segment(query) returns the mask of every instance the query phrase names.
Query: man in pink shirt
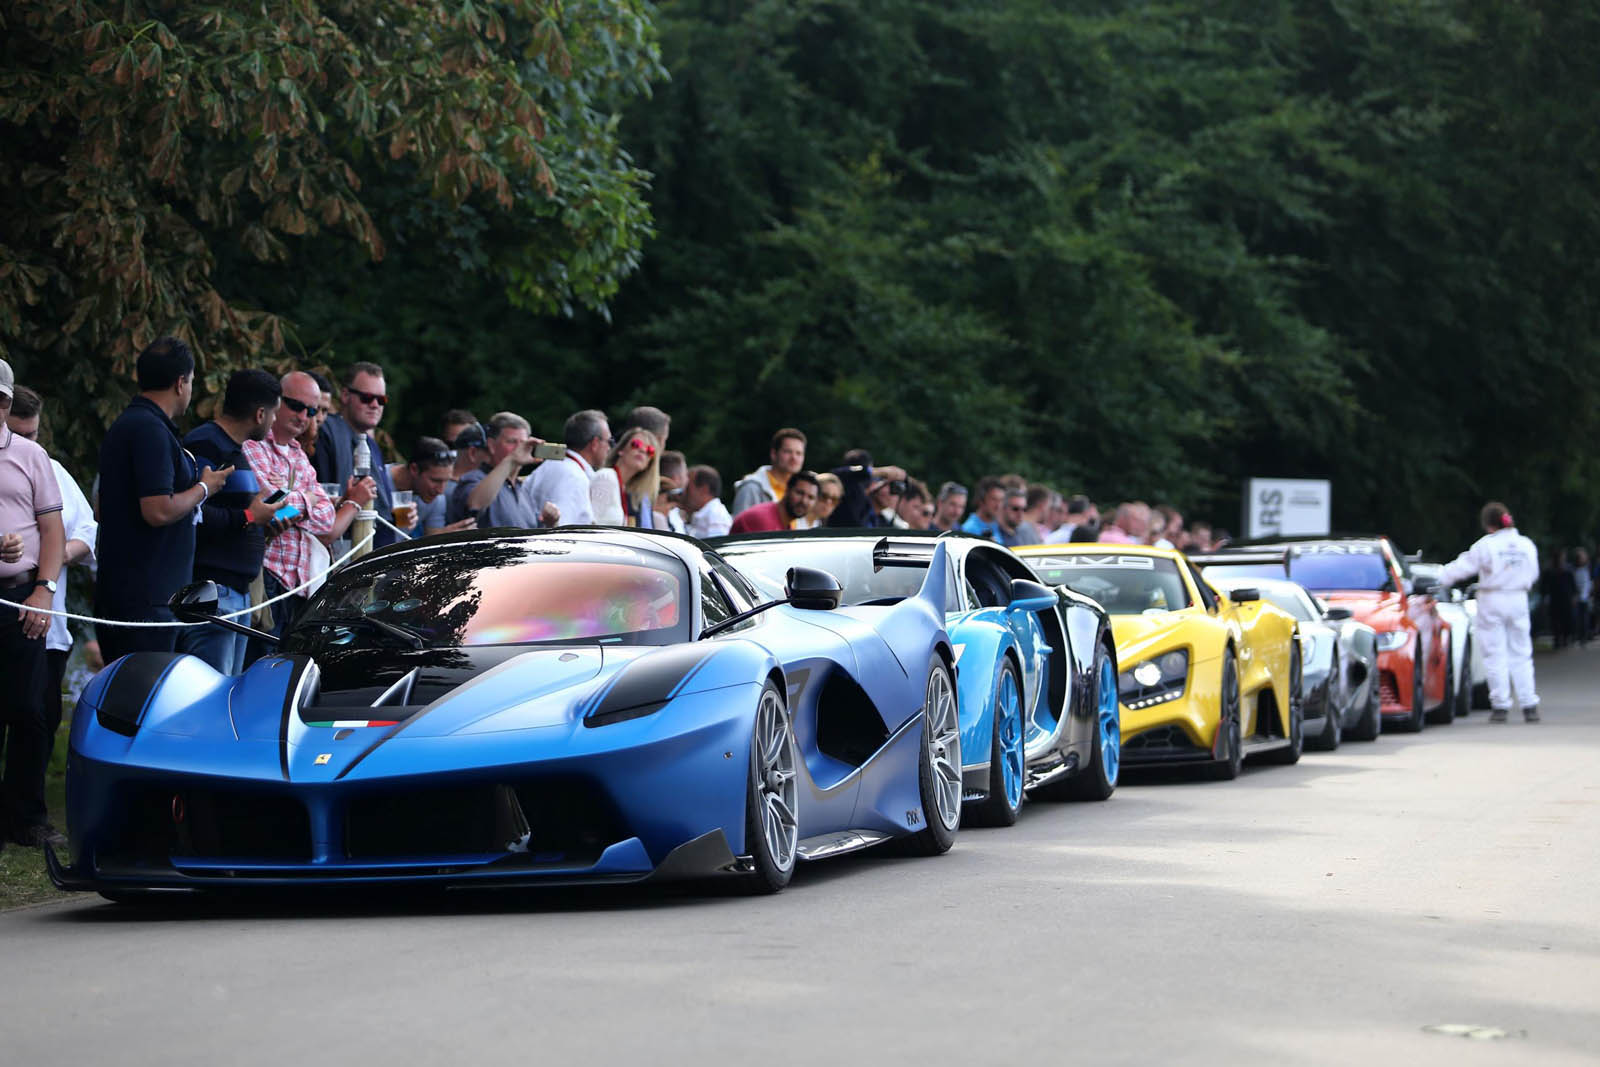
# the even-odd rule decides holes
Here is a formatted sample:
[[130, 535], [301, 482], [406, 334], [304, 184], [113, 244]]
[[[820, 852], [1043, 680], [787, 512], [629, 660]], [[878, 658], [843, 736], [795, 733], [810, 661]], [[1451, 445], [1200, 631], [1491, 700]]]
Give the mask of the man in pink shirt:
[[0, 359], [0, 598], [9, 603], [0, 607], [0, 693], [0, 747], [4, 748], [3, 768], [0, 772], [0, 848], [5, 838], [31, 847], [66, 846], [65, 837], [48, 824], [44, 792], [45, 771], [51, 740], [48, 735], [45, 640], [50, 617], [24, 609], [50, 610], [64, 562], [65, 541], [60, 490], [46, 452], [37, 444], [12, 432], [5, 423], [13, 402], [14, 378], [10, 364]]
[[1116, 510], [1113, 522], [1102, 528], [1098, 540], [1102, 543], [1145, 544], [1149, 526], [1149, 507], [1139, 501], [1121, 503]]

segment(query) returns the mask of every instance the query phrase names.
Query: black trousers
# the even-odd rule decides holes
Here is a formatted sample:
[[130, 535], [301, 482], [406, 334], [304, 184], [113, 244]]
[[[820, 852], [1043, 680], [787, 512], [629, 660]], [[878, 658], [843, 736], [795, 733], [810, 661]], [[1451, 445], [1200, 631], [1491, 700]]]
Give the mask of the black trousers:
[[[139, 651], [173, 652], [176, 648], [177, 627], [129, 627], [106, 625], [96, 625], [96, 636], [107, 664], [123, 655]], [[106, 620], [175, 621], [175, 617], [169, 608], [162, 606], [149, 606], [131, 609], [128, 605], [104, 604], [96, 602], [95, 615]]]
[[62, 688], [71, 650], [46, 649], [46, 675], [44, 695], [44, 724], [46, 732], [46, 766], [53, 754], [53, 745], [58, 733], [63, 713]]
[[[4, 748], [3, 775], [0, 779], [0, 832], [10, 836], [47, 819], [44, 791], [45, 773], [49, 755], [45, 693], [47, 670], [44, 637], [30, 639], [23, 635], [19, 613], [9, 608], [0, 608], [0, 747]], [[0, 590], [0, 598], [19, 604], [32, 592], [32, 587]]]

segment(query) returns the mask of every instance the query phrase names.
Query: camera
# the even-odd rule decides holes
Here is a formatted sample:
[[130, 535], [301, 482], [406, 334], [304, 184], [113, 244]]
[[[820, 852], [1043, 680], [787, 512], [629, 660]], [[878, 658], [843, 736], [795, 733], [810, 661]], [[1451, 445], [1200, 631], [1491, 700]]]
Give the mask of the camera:
[[891, 494], [902, 496], [907, 492], [908, 485], [906, 480], [893, 480], [886, 483]]

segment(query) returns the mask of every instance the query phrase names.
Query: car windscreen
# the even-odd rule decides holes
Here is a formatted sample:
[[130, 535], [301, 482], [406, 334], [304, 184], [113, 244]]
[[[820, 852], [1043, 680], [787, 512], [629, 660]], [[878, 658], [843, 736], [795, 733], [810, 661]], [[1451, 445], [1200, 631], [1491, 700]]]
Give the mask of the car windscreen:
[[874, 565], [874, 540], [809, 539], [757, 541], [744, 543], [724, 542], [718, 545], [717, 552], [748, 578], [770, 599], [784, 598], [788, 568], [796, 566], [811, 567], [832, 574], [843, 586], [843, 604], [859, 604], [879, 599], [908, 597], [918, 593], [926, 576], [927, 562], [903, 561], [880, 567]]
[[1390, 569], [1380, 548], [1367, 545], [1329, 545], [1310, 547], [1297, 551], [1290, 556], [1289, 578], [1308, 589], [1314, 591], [1368, 590], [1375, 591], [1393, 591]]
[[1110, 614], [1137, 614], [1147, 611], [1168, 611], [1188, 607], [1191, 601], [1177, 564], [1170, 559], [1135, 554], [1107, 553], [1052, 556], [1026, 556], [1026, 561], [1043, 582], [1052, 585], [1065, 585], [1073, 591], [1094, 599]]
[[362, 566], [335, 575], [313, 600], [295, 628], [288, 648], [336, 647], [366, 641], [434, 648], [485, 645], [622, 643], [629, 644], [668, 644], [690, 640], [687, 569], [673, 556], [618, 546], [552, 538], [473, 542], [398, 554], [388, 566]]

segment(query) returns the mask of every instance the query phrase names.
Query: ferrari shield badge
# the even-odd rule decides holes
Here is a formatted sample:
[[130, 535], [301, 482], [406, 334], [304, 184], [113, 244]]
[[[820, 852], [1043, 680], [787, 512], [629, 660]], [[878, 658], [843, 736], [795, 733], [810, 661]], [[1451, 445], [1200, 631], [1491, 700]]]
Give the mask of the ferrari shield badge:
[[316, 756], [314, 763], [316, 765], [325, 765], [329, 763], [332, 753], [321, 753]]

